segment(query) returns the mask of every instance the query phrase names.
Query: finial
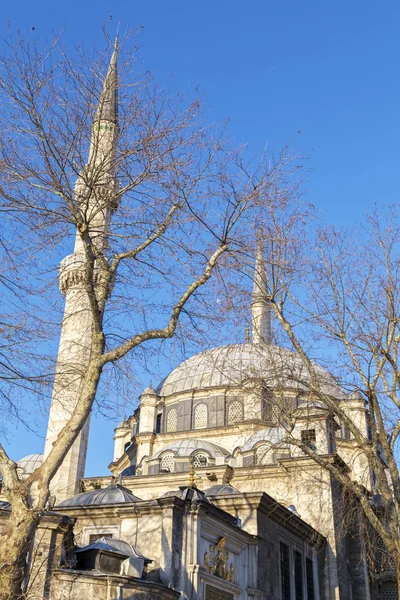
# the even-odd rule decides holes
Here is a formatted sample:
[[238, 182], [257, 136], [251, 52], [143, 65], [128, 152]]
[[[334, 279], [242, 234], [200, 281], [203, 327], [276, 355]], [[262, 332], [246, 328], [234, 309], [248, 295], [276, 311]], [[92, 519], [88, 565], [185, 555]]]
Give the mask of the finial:
[[267, 277], [264, 263], [263, 250], [261, 239], [261, 229], [257, 229], [257, 247], [252, 298], [251, 310], [252, 312], [252, 335], [253, 343], [258, 344], [271, 344], [271, 323], [270, 306], [267, 297]]
[[249, 326], [248, 322], [246, 322], [245, 329], [245, 337], [246, 343], [250, 343], [250, 335]]
[[153, 389], [152, 379], [150, 379], [149, 386], [149, 388]]

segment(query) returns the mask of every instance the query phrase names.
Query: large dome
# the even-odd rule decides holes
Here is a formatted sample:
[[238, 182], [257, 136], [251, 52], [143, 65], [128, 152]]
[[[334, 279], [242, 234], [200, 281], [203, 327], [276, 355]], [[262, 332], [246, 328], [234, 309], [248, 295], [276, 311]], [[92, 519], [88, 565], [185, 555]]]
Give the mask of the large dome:
[[[295, 353], [277, 346], [245, 343], [222, 346], [204, 351], [183, 362], [168, 375], [159, 386], [157, 391], [160, 396], [166, 396], [177, 393], [195, 390], [229, 386], [233, 387], [241, 385], [245, 380], [254, 379], [262, 379], [268, 387], [274, 388], [278, 387], [291, 388], [296, 390], [308, 388], [304, 383], [311, 379], [300, 357]], [[319, 366], [313, 363], [322, 391], [327, 394], [339, 398], [345, 398], [346, 396], [334, 379], [329, 373]]]

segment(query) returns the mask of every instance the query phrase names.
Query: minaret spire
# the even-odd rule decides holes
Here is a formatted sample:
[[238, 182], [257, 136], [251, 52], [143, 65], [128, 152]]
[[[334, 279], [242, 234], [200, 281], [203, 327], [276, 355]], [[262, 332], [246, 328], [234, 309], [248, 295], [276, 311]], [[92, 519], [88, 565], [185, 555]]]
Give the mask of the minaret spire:
[[[88, 295], [86, 289], [86, 253], [80, 236], [77, 232], [73, 254], [64, 258], [60, 265], [59, 274], [60, 289], [65, 296], [65, 307], [62, 325], [53, 392], [46, 438], [45, 457], [49, 454], [59, 434], [68, 422], [75, 408], [91, 352], [92, 326], [93, 318]], [[102, 253], [106, 247], [111, 216], [116, 207], [116, 200], [117, 183], [115, 175], [115, 153], [118, 131], [118, 96], [117, 53], [118, 39], [116, 39], [112, 55], [103, 86], [93, 124], [88, 162], [78, 178], [74, 190], [76, 203], [82, 207], [82, 213], [87, 221], [90, 237], [94, 246]], [[56, 496], [58, 502], [78, 492], [80, 481], [84, 475], [90, 417], [89, 417], [63, 461], [50, 484], [51, 493]]]
[[118, 123], [118, 75], [117, 68], [118, 46], [118, 34], [115, 39], [113, 51], [107, 73], [104, 82], [96, 114], [95, 121], [109, 121], [117, 125]]
[[252, 337], [253, 343], [260, 344], [271, 344], [271, 326], [270, 307], [267, 298], [266, 274], [262, 246], [259, 232], [258, 237], [255, 269], [251, 308], [252, 314]]

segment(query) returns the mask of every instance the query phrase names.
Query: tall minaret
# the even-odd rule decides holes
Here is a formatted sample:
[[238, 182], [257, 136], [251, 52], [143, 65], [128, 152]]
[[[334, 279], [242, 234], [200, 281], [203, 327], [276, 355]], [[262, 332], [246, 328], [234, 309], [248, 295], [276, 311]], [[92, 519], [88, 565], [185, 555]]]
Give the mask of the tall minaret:
[[[60, 288], [65, 297], [65, 305], [51, 406], [47, 431], [44, 457], [48, 455], [56, 438], [69, 419], [75, 406], [81, 383], [90, 356], [92, 317], [88, 296], [85, 289], [85, 252], [81, 238], [77, 232], [73, 254], [66, 257], [60, 264], [59, 275]], [[99, 250], [106, 248], [106, 238], [112, 213], [115, 208], [116, 185], [115, 172], [115, 148], [118, 131], [117, 39], [103, 87], [92, 129], [88, 162], [84, 170], [79, 176], [75, 186], [75, 197], [89, 224], [89, 234]], [[90, 418], [88, 418], [83, 428], [51, 482], [51, 493], [56, 496], [57, 502], [69, 497], [78, 491], [80, 479], [84, 476]]]
[[251, 308], [252, 314], [252, 341], [256, 344], [271, 344], [271, 323], [270, 306], [266, 296], [267, 296], [266, 274], [262, 247], [259, 239], [257, 246], [257, 250]]

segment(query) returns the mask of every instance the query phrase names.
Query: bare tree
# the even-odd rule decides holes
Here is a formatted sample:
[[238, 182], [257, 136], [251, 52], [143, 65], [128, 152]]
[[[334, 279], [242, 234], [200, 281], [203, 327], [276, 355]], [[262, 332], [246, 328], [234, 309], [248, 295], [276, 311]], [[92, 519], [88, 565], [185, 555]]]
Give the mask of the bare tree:
[[[203, 336], [216, 317], [210, 295], [230, 296], [227, 283], [232, 265], [248, 252], [249, 241], [254, 239], [254, 223], [264, 224], [266, 204], [287, 205], [294, 175], [298, 167], [287, 146], [275, 160], [246, 161], [246, 148], [235, 148], [222, 126], [208, 124], [201, 97], [186, 96], [156, 85], [151, 76], [139, 67], [134, 38], [128, 36], [117, 49], [108, 44], [106, 50], [88, 57], [79, 46], [73, 55], [66, 52], [57, 37], [45, 47], [30, 40], [10, 38], [0, 59], [0, 90], [4, 122], [0, 137], [0, 209], [5, 218], [3, 245], [16, 263], [10, 271], [23, 280], [27, 293], [18, 296], [18, 334], [23, 338], [19, 356], [8, 360], [18, 382], [30, 382], [27, 392], [34, 411], [34, 391], [43, 394], [43, 387], [55, 373], [53, 400], [64, 417], [64, 426], [49, 440], [43, 464], [23, 482], [18, 478], [17, 465], [0, 445], [0, 468], [3, 478], [2, 492], [13, 506], [0, 545], [0, 598], [22, 598], [27, 558], [37, 525], [46, 509], [52, 482], [87, 424], [103, 371], [130, 355], [135, 362], [158, 343], [184, 331], [188, 339]], [[60, 264], [60, 287], [67, 297], [59, 359], [56, 368], [47, 346], [58, 332], [54, 274], [59, 258], [71, 251], [72, 239], [76, 250]], [[214, 288], [204, 287], [215, 271]], [[16, 340], [10, 320], [7, 335]], [[35, 359], [33, 366], [24, 359], [24, 354]]]
[[[281, 341], [301, 359], [302, 368], [285, 372], [284, 377], [294, 380], [301, 391], [296, 402], [285, 405], [276, 393], [275, 399], [286, 433], [284, 443], [314, 460], [340, 484], [343, 494], [354, 509], [353, 516], [361, 509], [368, 530], [371, 548], [375, 549], [372, 568], [376, 570], [395, 569], [400, 590], [400, 549], [399, 536], [400, 484], [397, 455], [400, 428], [399, 365], [400, 269], [398, 240], [400, 231], [399, 206], [374, 209], [362, 224], [355, 226], [350, 230], [322, 227], [312, 215], [312, 209], [304, 219], [304, 212], [280, 210], [268, 204], [269, 224], [261, 236], [265, 254], [267, 296]], [[333, 417], [333, 428], [342, 431], [332, 435], [329, 455], [321, 451], [314, 439], [300, 436], [300, 428], [295, 426], [308, 410], [315, 413], [316, 407]], [[313, 357], [320, 355], [338, 383], [336, 392], [325, 385], [326, 379]]]

